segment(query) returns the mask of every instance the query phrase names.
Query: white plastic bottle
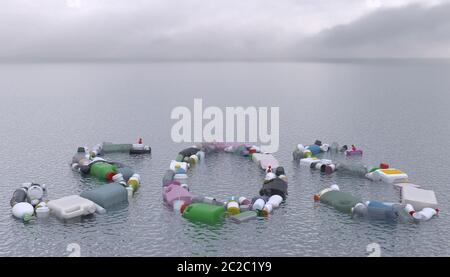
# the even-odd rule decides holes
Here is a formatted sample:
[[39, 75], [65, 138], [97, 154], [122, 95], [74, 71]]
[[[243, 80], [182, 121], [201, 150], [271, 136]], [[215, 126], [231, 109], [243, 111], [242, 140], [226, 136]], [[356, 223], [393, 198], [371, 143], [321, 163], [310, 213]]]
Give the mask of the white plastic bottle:
[[273, 208], [278, 208], [283, 200], [283, 198], [281, 196], [277, 195], [272, 195], [267, 202], [267, 204], [271, 204]]

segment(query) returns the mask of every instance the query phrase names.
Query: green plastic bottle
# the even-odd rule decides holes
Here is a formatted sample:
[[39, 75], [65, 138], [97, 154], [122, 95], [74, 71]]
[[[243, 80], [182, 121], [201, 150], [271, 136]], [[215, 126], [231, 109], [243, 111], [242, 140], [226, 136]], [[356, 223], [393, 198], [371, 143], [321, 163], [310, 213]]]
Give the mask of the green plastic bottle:
[[216, 224], [221, 221], [224, 217], [225, 213], [225, 207], [221, 206], [213, 205], [205, 203], [193, 203], [186, 208], [183, 213], [183, 217], [189, 220], [202, 222], [203, 223], [212, 225]]
[[116, 174], [117, 172], [117, 166], [109, 164], [110, 163], [104, 162], [96, 162], [91, 165], [90, 171], [90, 175], [91, 175], [101, 180], [104, 180], [111, 181], [112, 176]]

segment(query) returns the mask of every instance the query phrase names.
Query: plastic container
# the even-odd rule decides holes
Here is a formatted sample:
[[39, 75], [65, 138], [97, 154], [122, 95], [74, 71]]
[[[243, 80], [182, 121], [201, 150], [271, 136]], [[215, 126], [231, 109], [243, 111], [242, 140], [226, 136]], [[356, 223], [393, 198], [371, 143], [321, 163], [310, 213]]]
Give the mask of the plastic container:
[[240, 212], [239, 203], [233, 200], [232, 200], [228, 202], [226, 208], [227, 206], [227, 210], [228, 214], [233, 215], [239, 214]]
[[370, 219], [381, 220], [393, 220], [397, 219], [398, 216], [392, 204], [380, 202], [378, 201], [370, 201], [368, 205], [367, 204], [367, 209], [368, 215]]
[[241, 223], [249, 221], [257, 218], [257, 212], [253, 211], [246, 211], [239, 214], [231, 216], [230, 218], [233, 222], [237, 223]]
[[408, 186], [403, 188], [401, 193], [402, 197], [402, 204], [409, 204], [413, 206], [417, 210], [421, 210], [425, 208], [429, 208], [438, 209], [438, 203], [434, 191], [430, 190], [426, 190]]
[[170, 163], [169, 169], [173, 171], [177, 174], [184, 174], [186, 173], [188, 168], [188, 164], [185, 162], [178, 162], [174, 160]]
[[34, 209], [32, 205], [26, 202], [16, 203], [12, 208], [12, 213], [14, 217], [24, 220], [25, 222], [30, 220], [34, 213]]
[[108, 184], [91, 190], [82, 192], [80, 196], [84, 198], [92, 201], [96, 204], [106, 209], [113, 207], [117, 205], [128, 201], [128, 193], [126, 188], [121, 185], [116, 183], [111, 183], [113, 184]]
[[259, 193], [261, 196], [265, 196], [270, 197], [274, 195], [278, 195], [285, 199], [287, 195], [288, 185], [285, 181], [279, 178], [274, 178], [276, 179], [273, 179], [268, 182], [264, 183]]
[[345, 151], [346, 156], [349, 157], [361, 157], [363, 155], [363, 151], [361, 150], [349, 150]]
[[266, 203], [262, 211], [263, 216], [267, 217], [268, 216], [272, 213], [273, 209], [273, 206], [271, 204], [267, 203]]
[[267, 202], [269, 204], [271, 204], [273, 208], [278, 208], [283, 200], [283, 198], [279, 195], [272, 195]]
[[116, 166], [108, 163], [106, 162], [100, 161], [98, 162], [92, 163], [90, 167], [90, 174], [95, 177], [101, 180], [110, 181], [112, 180], [112, 176], [113, 176], [117, 173], [117, 169]]
[[48, 218], [50, 214], [50, 210], [45, 202], [41, 202], [36, 206], [35, 211], [36, 217], [41, 219], [44, 218]]
[[138, 174], [133, 174], [133, 176], [127, 181], [128, 186], [132, 187], [134, 192], [135, 192], [139, 189], [140, 185], [140, 175]]
[[27, 201], [27, 188], [20, 188], [15, 190], [11, 199], [10, 202], [11, 207], [12, 207], [18, 203], [25, 202]]
[[162, 181], [162, 185], [163, 187], [166, 186], [172, 182], [174, 178], [175, 174], [176, 173], [172, 170], [167, 170], [163, 177]]
[[61, 219], [70, 219], [94, 213], [96, 209], [95, 203], [90, 200], [81, 197], [77, 195], [68, 196], [58, 199], [49, 201], [47, 204], [52, 214]]
[[311, 166], [311, 164], [316, 163], [320, 161], [318, 158], [312, 157], [310, 158], [304, 158], [300, 160], [300, 165], [303, 166], [310, 168]]
[[426, 221], [430, 220], [433, 216], [437, 215], [438, 213], [436, 209], [429, 208], [425, 208], [420, 211], [413, 214], [413, 218], [417, 221]]
[[124, 179], [124, 178], [122, 174], [121, 173], [117, 173], [117, 174], [113, 176], [113, 179], [112, 177], [113, 182], [119, 183], [125, 180]]
[[400, 182], [404, 183], [408, 181], [408, 175], [400, 170], [396, 169], [380, 169], [376, 171], [373, 174], [377, 175], [376, 179], [377, 178], [380, 180], [391, 184]]
[[122, 175], [125, 181], [128, 181], [135, 173], [130, 167], [126, 166], [118, 166], [117, 169], [117, 173]]
[[331, 190], [330, 190], [320, 196], [320, 202], [324, 203], [333, 207], [337, 210], [346, 213], [352, 213], [352, 210], [356, 205], [357, 204], [362, 202], [362, 200], [347, 193], [341, 191]]
[[223, 220], [225, 212], [225, 208], [223, 206], [219, 206], [203, 203], [193, 203], [186, 208], [183, 213], [183, 217], [189, 220], [201, 222], [207, 224], [212, 224], [210, 225], [216, 224]]
[[262, 156], [260, 162], [260, 167], [264, 170], [265, 170], [270, 166], [273, 168], [277, 168], [279, 165], [278, 161], [276, 159], [273, 155], [269, 154], [266, 154]]
[[131, 149], [132, 151], [133, 145], [134, 144], [115, 144], [108, 142], [104, 142], [102, 145], [101, 149], [103, 154], [116, 153], [129, 153]]
[[322, 153], [322, 151], [320, 147], [320, 146], [313, 144], [315, 145], [310, 145], [306, 147], [306, 150], [309, 150], [313, 156], [317, 155], [321, 153]]
[[262, 199], [260, 198], [258, 199], [254, 202], [252, 206], [252, 210], [255, 211], [261, 210], [263, 209], [265, 205], [265, 201]]
[[238, 200], [239, 204], [242, 205], [251, 205], [251, 200], [246, 198], [247, 197], [240, 197]]
[[171, 206], [172, 206], [174, 201], [177, 200], [181, 200], [188, 204], [192, 202], [193, 195], [179, 185], [175, 183], [172, 183], [172, 184], [163, 188], [163, 198], [165, 202]]
[[224, 206], [224, 203], [219, 201], [212, 197], [205, 196], [203, 197], [194, 197], [192, 201], [194, 203], [205, 203], [218, 206]]

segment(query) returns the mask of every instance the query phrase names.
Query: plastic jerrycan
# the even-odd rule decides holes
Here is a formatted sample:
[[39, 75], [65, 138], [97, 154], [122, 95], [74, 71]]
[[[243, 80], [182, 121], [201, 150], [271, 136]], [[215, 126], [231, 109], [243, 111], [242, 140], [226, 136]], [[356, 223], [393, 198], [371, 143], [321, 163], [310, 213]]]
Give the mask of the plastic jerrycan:
[[222, 206], [213, 205], [204, 203], [193, 203], [186, 208], [183, 213], [183, 217], [187, 219], [213, 225], [221, 221], [224, 217], [225, 212], [225, 208]]

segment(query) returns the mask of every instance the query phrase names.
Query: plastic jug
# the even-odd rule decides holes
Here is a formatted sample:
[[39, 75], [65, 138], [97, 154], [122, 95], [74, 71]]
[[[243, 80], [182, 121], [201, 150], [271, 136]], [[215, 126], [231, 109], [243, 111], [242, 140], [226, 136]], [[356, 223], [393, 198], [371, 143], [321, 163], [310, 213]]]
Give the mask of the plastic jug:
[[183, 217], [190, 220], [197, 221], [208, 224], [215, 224], [219, 222], [224, 218], [225, 210], [224, 206], [219, 206], [203, 203], [193, 203], [186, 208], [183, 213]]

